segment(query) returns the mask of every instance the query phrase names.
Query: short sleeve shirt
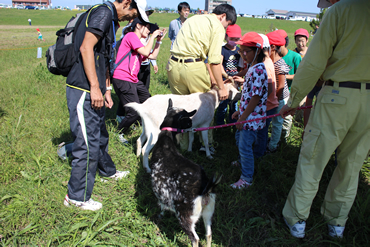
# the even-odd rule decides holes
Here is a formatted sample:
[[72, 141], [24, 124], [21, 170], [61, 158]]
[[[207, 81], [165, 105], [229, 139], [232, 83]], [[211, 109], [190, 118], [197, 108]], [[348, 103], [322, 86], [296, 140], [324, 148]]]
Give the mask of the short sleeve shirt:
[[123, 58], [131, 49], [132, 54], [122, 61], [122, 62], [116, 69], [114, 73], [113, 78], [121, 80], [128, 81], [135, 83], [139, 82], [137, 76], [139, 72], [142, 61], [147, 58], [139, 54], [136, 50], [144, 46], [138, 37], [134, 32], [129, 32], [123, 38], [117, 54], [117, 58], [116, 62]]
[[[261, 97], [259, 102], [251, 114], [247, 118], [246, 120], [252, 120], [257, 118], [266, 117], [266, 107], [268, 92], [268, 78], [264, 63], [258, 63], [249, 69], [245, 77], [245, 81], [243, 85], [242, 95], [240, 102], [240, 114], [243, 114], [247, 107], [250, 101], [253, 96], [257, 95]], [[264, 119], [245, 123], [243, 127], [246, 130], [251, 130], [255, 131], [264, 128], [266, 120]]]
[[[274, 67], [276, 76], [277, 79], [280, 74], [286, 75], [288, 74], [291, 68], [291, 67], [287, 65], [283, 59], [280, 59], [274, 63]], [[284, 86], [283, 93], [280, 97], [279, 100], [282, 100], [288, 98], [290, 94], [289, 91], [288, 84], [286, 79], [284, 79]], [[283, 83], [281, 82], [276, 82], [279, 83]], [[283, 77], [286, 78], [285, 76]]]
[[236, 48], [234, 51], [229, 49], [229, 48], [224, 45], [222, 48], [223, 63], [223, 67], [225, 71], [229, 76], [233, 76], [237, 74], [238, 73], [238, 69], [239, 61], [241, 58], [239, 52], [238, 54], [239, 48], [240, 47], [236, 47]]

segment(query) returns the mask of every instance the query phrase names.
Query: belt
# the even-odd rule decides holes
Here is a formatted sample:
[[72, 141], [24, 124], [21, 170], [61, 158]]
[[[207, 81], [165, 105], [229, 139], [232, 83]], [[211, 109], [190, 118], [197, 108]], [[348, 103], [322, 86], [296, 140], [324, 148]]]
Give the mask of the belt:
[[[346, 81], [344, 82], [339, 82], [339, 87], [344, 87], [348, 88], [361, 89], [361, 84], [363, 83], [356, 82]], [[334, 85], [334, 82], [331, 80], [329, 80], [325, 82], [325, 85], [332, 86]], [[370, 90], [370, 83], [366, 83], [366, 89], [369, 90]]]
[[184, 62], [184, 63], [199, 62], [203, 60], [200, 58], [192, 59], [194, 58], [184, 59], [179, 59], [173, 56], [171, 56], [171, 59], [177, 62], [181, 62], [179, 63]]

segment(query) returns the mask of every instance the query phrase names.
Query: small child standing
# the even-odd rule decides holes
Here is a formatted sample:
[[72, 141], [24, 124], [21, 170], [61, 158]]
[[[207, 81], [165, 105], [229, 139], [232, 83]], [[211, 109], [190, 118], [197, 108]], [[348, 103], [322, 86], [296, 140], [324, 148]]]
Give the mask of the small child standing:
[[294, 32], [295, 43], [297, 47], [293, 50], [296, 52], [303, 58], [304, 57], [306, 53], [308, 48], [307, 45], [309, 37], [309, 34], [307, 30], [302, 28], [298, 29]]
[[38, 33], [38, 40], [40, 41], [44, 41], [44, 40], [39, 28], [36, 29]]
[[[263, 40], [261, 36], [254, 32], [250, 32], [246, 34], [236, 43], [241, 45], [239, 52], [241, 56], [250, 66], [244, 80], [240, 77], [236, 76], [234, 78], [235, 81], [243, 84], [242, 94], [240, 102], [240, 109], [233, 114], [232, 118], [240, 122], [247, 120], [251, 120], [267, 116], [266, 115], [266, 105], [268, 93], [268, 78], [264, 63], [265, 53], [262, 51], [263, 47]], [[264, 128], [266, 120], [258, 120], [247, 123], [236, 125], [237, 129], [236, 136], [236, 141], [239, 151], [242, 174], [237, 182], [231, 185], [232, 188], [237, 189], [248, 188], [253, 183], [254, 165], [253, 145], [257, 138], [257, 131]]]
[[[222, 47], [222, 52], [223, 60], [222, 64], [223, 66], [222, 70], [223, 74], [227, 74], [227, 76], [233, 76], [237, 74], [240, 69], [238, 66], [240, 58], [240, 54], [238, 53], [239, 49], [237, 46], [236, 42], [240, 40], [241, 36], [241, 28], [236, 24], [227, 26], [226, 32], [225, 39], [227, 43]], [[230, 100], [226, 99], [227, 100], [221, 101], [217, 109], [216, 116], [216, 125], [220, 125], [224, 124], [225, 117]], [[235, 106], [235, 102], [231, 102], [229, 109], [229, 117], [228, 122], [235, 122], [231, 117], [234, 112], [236, 108]], [[225, 80], [229, 78], [223, 78]]]

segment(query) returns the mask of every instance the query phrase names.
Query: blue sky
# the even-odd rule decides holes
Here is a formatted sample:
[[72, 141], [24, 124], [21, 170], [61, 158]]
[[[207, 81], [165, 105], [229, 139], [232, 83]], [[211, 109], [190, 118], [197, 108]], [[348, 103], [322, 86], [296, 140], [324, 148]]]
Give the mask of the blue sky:
[[[238, 13], [261, 15], [266, 13], [265, 12], [270, 9], [276, 9], [297, 11], [319, 13], [319, 9], [317, 7], [317, 0], [233, 0], [232, 3]], [[191, 8], [197, 8], [204, 9], [205, 4], [205, 0], [181, 0], [177, 1], [159, 0], [147, 0], [148, 6], [155, 7], [162, 7], [177, 8], [177, 4], [182, 1], [186, 1], [190, 4]], [[92, 4], [101, 3], [101, 0], [52, 0], [53, 6], [59, 6], [57, 5], [66, 6], [73, 8], [77, 4]], [[0, 0], [0, 2], [7, 4], [11, 4], [11, 0]]]

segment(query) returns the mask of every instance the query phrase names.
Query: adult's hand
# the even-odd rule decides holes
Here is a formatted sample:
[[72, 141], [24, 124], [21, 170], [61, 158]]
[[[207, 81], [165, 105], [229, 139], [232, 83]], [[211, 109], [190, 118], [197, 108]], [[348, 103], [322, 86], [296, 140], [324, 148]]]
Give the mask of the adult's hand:
[[155, 65], [153, 67], [155, 74], [159, 73], [158, 72], [158, 67], [159, 66]]
[[289, 115], [293, 115], [292, 116], [295, 114], [296, 110], [296, 108], [292, 108], [286, 105], [284, 105], [280, 111], [279, 114], [284, 118]]
[[92, 87], [90, 91], [91, 101], [91, 105], [93, 109], [98, 110], [102, 108], [104, 103], [104, 99], [100, 89], [99, 87]]
[[228, 97], [228, 91], [226, 87], [224, 85], [222, 88], [218, 90], [219, 97], [220, 101], [226, 100]]

